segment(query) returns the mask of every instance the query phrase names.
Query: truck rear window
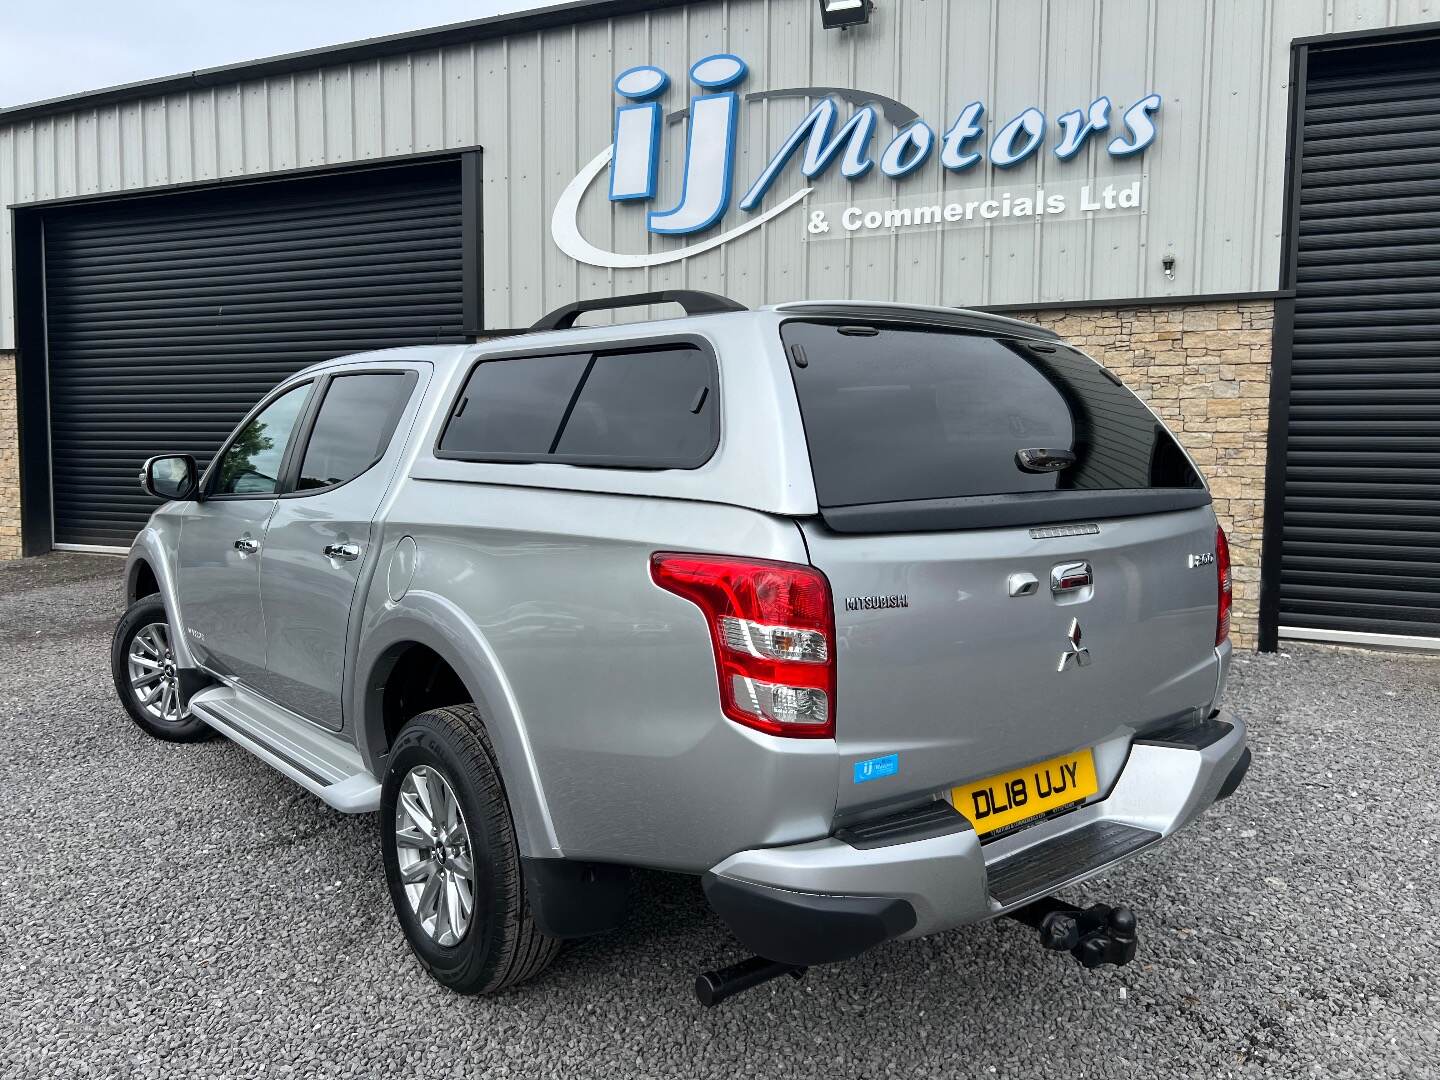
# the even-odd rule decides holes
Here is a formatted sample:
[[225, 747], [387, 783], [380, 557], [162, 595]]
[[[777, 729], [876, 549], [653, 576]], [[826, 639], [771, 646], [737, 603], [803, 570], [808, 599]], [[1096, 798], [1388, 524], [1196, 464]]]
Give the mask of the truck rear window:
[[1137, 397], [1091, 360], [1067, 346], [918, 327], [795, 321], [782, 328], [805, 428], [819, 503], [823, 507], [1065, 491], [1114, 491], [1203, 488], [1203, 483], [1171, 436]]

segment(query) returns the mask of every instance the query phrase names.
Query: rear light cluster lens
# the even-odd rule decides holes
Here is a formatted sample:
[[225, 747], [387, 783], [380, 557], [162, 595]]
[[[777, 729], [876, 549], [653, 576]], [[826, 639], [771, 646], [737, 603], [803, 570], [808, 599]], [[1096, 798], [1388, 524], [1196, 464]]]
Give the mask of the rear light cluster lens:
[[1231, 561], [1228, 541], [1223, 528], [1217, 527], [1216, 542], [1216, 559], [1218, 594], [1217, 622], [1215, 644], [1218, 646], [1228, 639], [1230, 631], [1231, 611], [1233, 598]]
[[828, 580], [811, 566], [686, 553], [656, 553], [651, 560], [651, 578], [659, 587], [691, 601], [704, 612], [715, 654], [722, 708], [726, 716], [739, 723], [777, 736], [827, 738], [834, 736], [835, 667], [834, 656], [834, 612]]

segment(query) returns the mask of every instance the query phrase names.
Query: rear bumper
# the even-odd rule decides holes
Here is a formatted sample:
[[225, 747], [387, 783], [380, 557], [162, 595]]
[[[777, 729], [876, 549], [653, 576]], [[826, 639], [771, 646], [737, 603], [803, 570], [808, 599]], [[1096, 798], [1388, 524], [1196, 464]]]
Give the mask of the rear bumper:
[[963, 817], [947, 825], [896, 829], [895, 843], [887, 842], [883, 826], [862, 837], [844, 834], [801, 844], [742, 851], [724, 860], [704, 876], [707, 897], [741, 942], [761, 956], [794, 964], [818, 964], [847, 959], [889, 938], [917, 936], [992, 918], [1060, 888], [1086, 880], [1183, 828], [1214, 802], [1234, 792], [1250, 763], [1243, 722], [1224, 710], [1190, 735], [1133, 743], [1127, 762], [1108, 798], [983, 846]]

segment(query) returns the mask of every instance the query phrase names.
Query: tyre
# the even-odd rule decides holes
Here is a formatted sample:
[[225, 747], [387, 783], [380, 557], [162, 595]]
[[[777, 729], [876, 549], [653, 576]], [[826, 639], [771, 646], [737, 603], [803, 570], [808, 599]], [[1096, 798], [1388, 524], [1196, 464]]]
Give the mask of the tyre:
[[177, 742], [197, 741], [208, 737], [211, 731], [202, 721], [186, 714], [181, 706], [179, 679], [173, 652], [172, 637], [164, 604], [158, 593], [135, 600], [119, 622], [112, 641], [112, 675], [121, 702], [134, 722], [154, 737]]
[[488, 733], [473, 705], [460, 705], [424, 712], [406, 724], [393, 746], [382, 787], [380, 825], [387, 882], [397, 917], [416, 956], [438, 982], [462, 994], [484, 994], [500, 991], [530, 979], [545, 969], [559, 952], [560, 940], [542, 935], [530, 915], [514, 825]]

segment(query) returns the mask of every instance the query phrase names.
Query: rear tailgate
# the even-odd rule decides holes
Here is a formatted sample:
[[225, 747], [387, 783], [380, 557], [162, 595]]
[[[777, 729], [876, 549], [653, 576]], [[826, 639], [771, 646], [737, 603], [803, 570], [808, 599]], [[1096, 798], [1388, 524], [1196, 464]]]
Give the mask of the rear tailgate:
[[[1129, 729], [1209, 705], [1218, 676], [1215, 648], [1216, 584], [1213, 569], [1187, 567], [1190, 554], [1213, 551], [1215, 524], [1209, 509], [1100, 521], [1094, 535], [1036, 539], [1028, 527], [888, 535], [842, 535], [814, 522], [803, 526], [814, 564], [828, 576], [835, 596], [838, 644], [836, 718], [841, 810], [902, 795], [935, 791], [1095, 745]], [[1050, 587], [1054, 568], [1088, 561], [1094, 585], [1056, 594]], [[896, 775], [882, 783], [856, 783], [855, 764], [898, 754]], [[1010, 596], [1011, 576], [1029, 574], [1038, 584], [1029, 595]], [[1072, 623], [1079, 626], [1078, 647], [1070, 641]]]
[[802, 523], [812, 561], [832, 583], [837, 621], [836, 737], [840, 752], [840, 811], [946, 789], [1061, 756], [1210, 705], [1216, 691], [1216, 522], [1202, 481], [1182, 450], [1149, 410], [1102, 367], [1059, 342], [873, 320], [857, 310], [855, 322], [837, 316], [787, 321], [782, 329], [806, 432], [821, 516]]

